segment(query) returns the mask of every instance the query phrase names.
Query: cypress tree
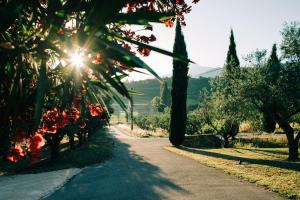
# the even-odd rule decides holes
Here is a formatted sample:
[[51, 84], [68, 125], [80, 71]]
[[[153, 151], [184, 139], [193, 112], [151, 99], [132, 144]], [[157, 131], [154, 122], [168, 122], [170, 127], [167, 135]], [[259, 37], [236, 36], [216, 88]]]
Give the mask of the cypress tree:
[[279, 77], [280, 72], [281, 68], [281, 64], [277, 54], [277, 48], [276, 44], [273, 44], [273, 45], [270, 57], [268, 61], [267, 68], [267, 76], [269, 80], [271, 83], [275, 83]]
[[[173, 72], [172, 89], [171, 93], [172, 97], [171, 116], [170, 127], [170, 134], [169, 139], [171, 143], [175, 146], [179, 146], [183, 143], [186, 130], [187, 113], [186, 106], [187, 97], [188, 75], [188, 63], [183, 61], [174, 59], [173, 62]], [[176, 32], [175, 41], [174, 45], [173, 52], [185, 58], [188, 58], [185, 41], [182, 32], [180, 23], [177, 20], [176, 28]]]
[[237, 55], [235, 39], [234, 38], [234, 34], [232, 29], [231, 28], [230, 42], [229, 49], [227, 53], [226, 61], [225, 66], [225, 76], [230, 79], [234, 79], [235, 78], [239, 75], [240, 69], [240, 63]]
[[163, 108], [168, 107], [172, 106], [171, 105], [171, 95], [167, 85], [167, 82], [165, 81], [161, 83], [160, 90], [160, 103]]
[[[276, 84], [278, 78], [279, 78], [281, 67], [280, 61], [277, 54], [277, 48], [275, 43], [272, 48], [271, 54], [270, 57], [266, 66], [266, 79], [270, 85]], [[275, 114], [275, 109], [273, 104], [271, 100], [270, 102], [265, 103], [263, 111], [263, 127], [264, 131], [269, 133], [274, 132], [276, 127]]]

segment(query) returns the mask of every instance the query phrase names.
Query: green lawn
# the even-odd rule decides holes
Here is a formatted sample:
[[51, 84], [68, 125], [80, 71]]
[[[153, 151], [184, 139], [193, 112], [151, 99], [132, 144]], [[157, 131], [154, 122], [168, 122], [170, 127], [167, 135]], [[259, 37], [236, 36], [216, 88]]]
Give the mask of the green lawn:
[[69, 150], [68, 143], [62, 144], [60, 156], [55, 162], [49, 159], [49, 153], [46, 148], [43, 154], [44, 156], [43, 160], [36, 164], [31, 166], [29, 164], [29, 159], [25, 159], [21, 160], [17, 163], [9, 163], [1, 161], [0, 164], [0, 174], [30, 173], [37, 173], [41, 172], [58, 170], [62, 169], [71, 168], [80, 168], [102, 162], [106, 160], [111, 157], [112, 153], [113, 144], [112, 139], [105, 130], [101, 129], [94, 133], [90, 141], [87, 142], [73, 150]]
[[243, 179], [265, 187], [270, 190], [278, 193], [285, 197], [293, 199], [300, 198], [300, 162], [290, 162], [286, 161], [287, 157], [287, 148], [248, 148], [240, 147], [242, 148], [200, 149], [185, 148], [187, 147], [177, 148], [168, 146], [164, 148], [170, 151], [193, 159], [205, 165], [216, 168], [237, 176]]

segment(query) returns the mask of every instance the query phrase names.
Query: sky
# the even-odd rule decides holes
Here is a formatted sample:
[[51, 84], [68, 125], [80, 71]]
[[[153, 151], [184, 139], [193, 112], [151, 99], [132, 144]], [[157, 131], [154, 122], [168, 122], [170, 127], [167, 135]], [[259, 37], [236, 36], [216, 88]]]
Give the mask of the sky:
[[[229, 44], [230, 29], [232, 28], [234, 32], [238, 55], [240, 59], [257, 49], [270, 49], [274, 43], [280, 44], [281, 40], [281, 36], [280, 32], [285, 22], [300, 21], [300, 0], [200, 0], [199, 4], [193, 5], [192, 12], [186, 15], [187, 26], [183, 28], [189, 58], [200, 66], [211, 67], [223, 67]], [[157, 38], [157, 42], [151, 43], [151, 45], [172, 51], [175, 35], [175, 26], [169, 29], [162, 24], [154, 24], [154, 34]], [[162, 77], [172, 73], [172, 58], [152, 52], [150, 56], [143, 59], [148, 65], [156, 71], [158, 75]], [[145, 75], [137, 73], [132, 73], [128, 80], [137, 80], [155, 78], [151, 75]]]

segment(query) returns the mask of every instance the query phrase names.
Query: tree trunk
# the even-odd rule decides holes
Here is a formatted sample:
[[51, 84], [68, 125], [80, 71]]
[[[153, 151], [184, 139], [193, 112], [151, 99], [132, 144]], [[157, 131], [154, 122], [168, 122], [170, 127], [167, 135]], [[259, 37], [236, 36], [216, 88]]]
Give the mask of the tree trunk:
[[[4, 125], [4, 127], [3, 125], [1, 129], [2, 131], [0, 133], [0, 156], [2, 156], [3, 160], [7, 160], [6, 159], [9, 153], [10, 149], [10, 139], [9, 132], [10, 134], [10, 129], [9, 125]], [[8, 122], [7, 124], [9, 124]]]
[[298, 148], [299, 146], [297, 142], [296, 144], [294, 140], [292, 141], [287, 142], [289, 143], [289, 156], [288, 160], [293, 161], [295, 161], [299, 159], [298, 154]]
[[224, 148], [229, 148], [229, 138], [231, 138], [227, 135], [223, 135], [224, 141]]
[[299, 159], [298, 154], [299, 140], [300, 136], [298, 132], [298, 134], [295, 138], [294, 135], [294, 131], [292, 127], [290, 125], [288, 121], [281, 118], [282, 117], [277, 116], [276, 119], [279, 125], [284, 131], [286, 135], [288, 142], [289, 151], [289, 155], [288, 160], [293, 161], [294, 161]]
[[58, 158], [59, 156], [59, 142], [58, 142], [55, 140], [54, 140], [50, 143], [51, 155], [51, 159], [54, 160]]
[[5, 160], [9, 152], [9, 140], [8, 135], [3, 132], [5, 131], [3, 131], [0, 136], [0, 156], [2, 156], [3, 160]]
[[60, 143], [63, 137], [60, 136], [58, 132], [57, 134], [53, 135], [52, 139], [49, 141], [46, 142], [49, 144], [51, 153], [51, 159], [54, 160], [58, 158], [59, 157]]
[[69, 137], [70, 149], [75, 149], [75, 146], [74, 135], [70, 135]]
[[81, 146], [83, 144], [83, 140], [84, 134], [83, 130], [80, 130], [79, 134], [78, 132], [78, 139], [79, 141], [78, 146]]

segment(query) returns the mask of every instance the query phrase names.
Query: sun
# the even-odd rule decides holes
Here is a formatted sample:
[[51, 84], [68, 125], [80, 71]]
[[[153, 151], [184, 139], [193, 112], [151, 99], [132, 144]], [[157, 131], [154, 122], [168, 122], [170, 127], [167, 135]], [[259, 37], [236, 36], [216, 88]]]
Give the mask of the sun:
[[82, 52], [79, 50], [75, 51], [74, 53], [70, 54], [70, 60], [72, 64], [78, 68], [79, 68], [83, 67], [84, 61], [83, 52]]

